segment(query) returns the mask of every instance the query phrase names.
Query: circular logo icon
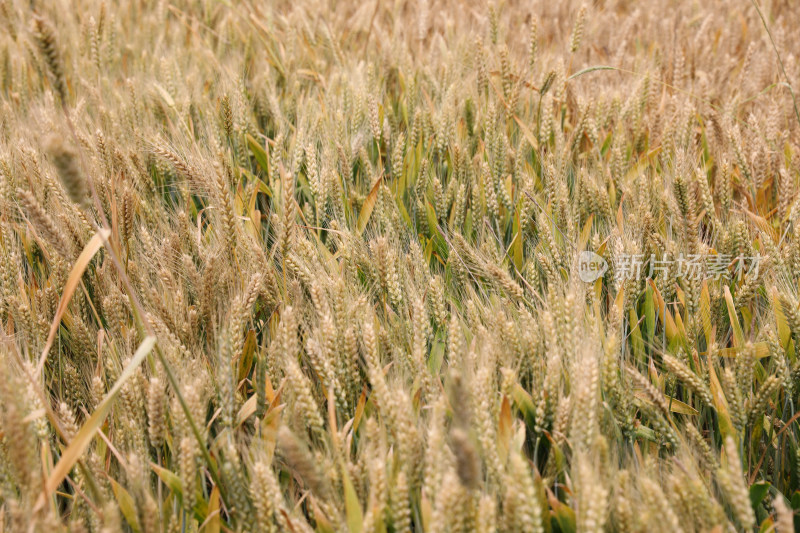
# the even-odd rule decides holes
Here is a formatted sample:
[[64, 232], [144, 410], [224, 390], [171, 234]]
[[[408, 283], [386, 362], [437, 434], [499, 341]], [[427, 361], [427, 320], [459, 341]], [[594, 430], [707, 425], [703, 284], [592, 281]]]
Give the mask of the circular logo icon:
[[591, 251], [584, 251], [579, 254], [578, 262], [579, 270], [579, 276], [581, 280], [587, 283], [591, 283], [603, 276], [608, 269], [608, 265], [605, 259], [601, 256]]

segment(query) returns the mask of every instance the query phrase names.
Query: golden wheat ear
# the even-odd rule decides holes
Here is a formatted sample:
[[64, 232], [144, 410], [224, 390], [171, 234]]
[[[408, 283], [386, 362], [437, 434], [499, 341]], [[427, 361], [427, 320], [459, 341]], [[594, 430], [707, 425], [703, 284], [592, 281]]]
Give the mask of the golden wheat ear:
[[33, 33], [48, 70], [54, 90], [58, 96], [62, 105], [66, 105], [67, 101], [67, 85], [63, 58], [56, 39], [56, 33], [50, 22], [41, 16], [35, 14], [33, 25]]

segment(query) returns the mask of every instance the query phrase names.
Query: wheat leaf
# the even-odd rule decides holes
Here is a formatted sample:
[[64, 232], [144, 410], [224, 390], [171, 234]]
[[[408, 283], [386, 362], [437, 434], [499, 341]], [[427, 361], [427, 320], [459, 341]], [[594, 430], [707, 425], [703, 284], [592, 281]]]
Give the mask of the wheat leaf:
[[46, 501], [62, 482], [87, 448], [109, 412], [115, 398], [127, 380], [131, 378], [136, 370], [155, 345], [156, 339], [152, 336], [148, 336], [142, 342], [128, 365], [123, 371], [117, 381], [72, 440], [64, 452], [45, 483], [43, 491], [37, 502], [36, 508], [40, 509], [44, 506]]

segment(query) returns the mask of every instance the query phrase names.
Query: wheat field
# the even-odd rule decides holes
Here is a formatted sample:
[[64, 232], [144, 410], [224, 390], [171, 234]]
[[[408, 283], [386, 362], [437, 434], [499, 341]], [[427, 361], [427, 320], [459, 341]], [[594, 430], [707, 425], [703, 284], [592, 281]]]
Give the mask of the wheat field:
[[800, 327], [800, 115], [794, 89], [800, 89], [800, 3], [790, 0], [405, 1], [255, 0], [0, 0], [0, 532], [145, 532], [701, 532], [800, 531]]

